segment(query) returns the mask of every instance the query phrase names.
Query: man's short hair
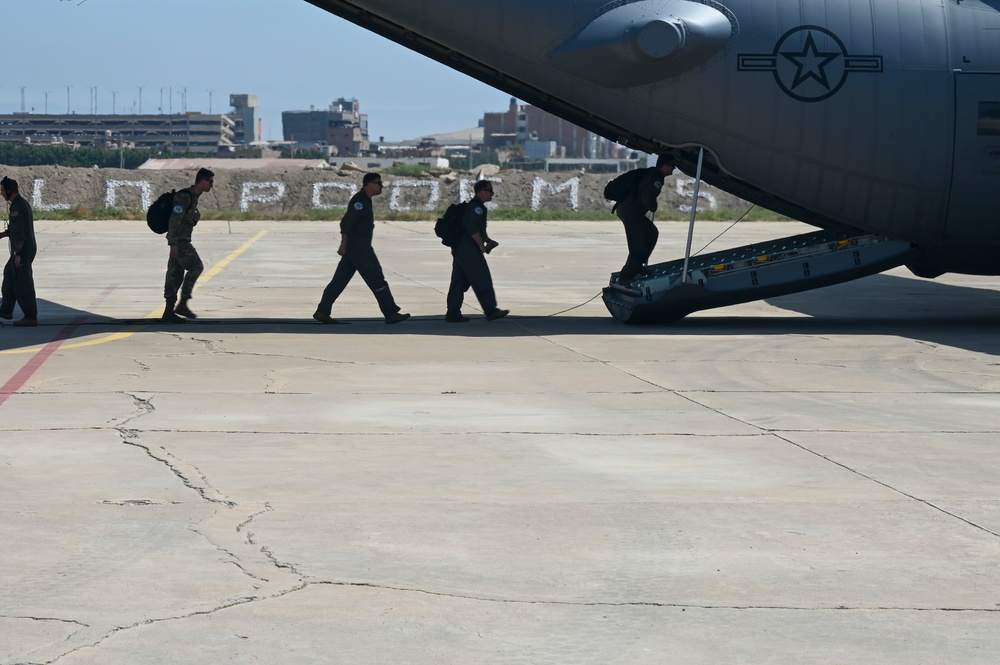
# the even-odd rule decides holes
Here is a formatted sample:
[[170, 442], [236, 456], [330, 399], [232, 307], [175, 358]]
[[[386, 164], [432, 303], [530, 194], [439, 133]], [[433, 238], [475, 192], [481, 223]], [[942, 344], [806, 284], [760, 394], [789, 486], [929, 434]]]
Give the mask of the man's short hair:
[[365, 174], [363, 178], [363, 186], [366, 186], [372, 182], [382, 179], [379, 173], [371, 172]]
[[474, 185], [474, 193], [477, 193], [485, 189], [492, 189], [492, 185], [491, 181], [485, 179], [477, 181]]
[[8, 194], [15, 194], [19, 193], [19, 190], [17, 181], [13, 179], [8, 177], [4, 177], [0, 182], [0, 184]]
[[201, 181], [207, 179], [214, 179], [214, 172], [206, 168], [202, 168], [197, 172], [195, 182], [196, 184]]
[[658, 156], [656, 163], [656, 167], [658, 168], [669, 164], [672, 165], [676, 163], [673, 154], [669, 153], [665, 153]]

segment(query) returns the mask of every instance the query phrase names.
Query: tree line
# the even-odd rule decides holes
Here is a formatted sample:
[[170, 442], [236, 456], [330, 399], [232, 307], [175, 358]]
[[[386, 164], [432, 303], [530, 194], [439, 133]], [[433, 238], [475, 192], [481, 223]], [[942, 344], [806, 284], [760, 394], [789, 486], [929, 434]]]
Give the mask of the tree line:
[[152, 157], [176, 158], [190, 156], [188, 153], [178, 153], [165, 150], [137, 149], [110, 150], [84, 146], [75, 147], [68, 145], [27, 145], [19, 143], [0, 143], [0, 163], [10, 166], [28, 166], [53, 165], [88, 168], [96, 165], [101, 168], [117, 168], [134, 169]]

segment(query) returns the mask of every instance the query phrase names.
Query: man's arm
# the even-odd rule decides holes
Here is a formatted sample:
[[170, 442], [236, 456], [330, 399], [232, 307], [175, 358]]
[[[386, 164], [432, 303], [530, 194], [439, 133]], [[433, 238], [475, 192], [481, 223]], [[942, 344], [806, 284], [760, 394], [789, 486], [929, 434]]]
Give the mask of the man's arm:
[[[644, 209], [650, 212], [656, 212], [658, 205], [658, 197], [662, 188], [663, 176], [657, 169], [652, 169], [643, 177], [639, 185], [639, 199]], [[661, 186], [656, 186], [658, 181]]]
[[191, 198], [189, 193], [185, 189], [175, 193], [173, 199], [173, 205], [168, 224], [168, 230], [166, 236], [168, 245], [175, 246], [178, 240], [178, 236], [181, 231], [181, 227], [186, 213], [191, 205]]
[[4, 232], [4, 236], [9, 237], [11, 249], [13, 256], [14, 265], [17, 269], [21, 267], [21, 260], [20, 253], [24, 245], [25, 239], [25, 234], [24, 223], [21, 218], [22, 212], [19, 208], [11, 207], [13, 208], [7, 230]]
[[467, 206], [462, 222], [463, 228], [465, 231], [483, 253], [488, 253], [487, 243], [484, 241], [485, 231], [485, 226], [483, 218], [485, 214], [485, 205], [477, 199], [473, 199]]
[[482, 235], [478, 231], [470, 236], [476, 244], [479, 249], [484, 253], [488, 253], [488, 250], [486, 244], [483, 240]]

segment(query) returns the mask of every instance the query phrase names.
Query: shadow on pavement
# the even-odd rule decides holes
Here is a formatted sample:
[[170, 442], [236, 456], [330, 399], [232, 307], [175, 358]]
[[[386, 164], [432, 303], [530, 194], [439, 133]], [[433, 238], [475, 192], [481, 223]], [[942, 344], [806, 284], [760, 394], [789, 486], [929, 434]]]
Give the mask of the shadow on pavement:
[[13, 328], [10, 321], [0, 322], [0, 351], [40, 346], [61, 337], [66, 340], [119, 333], [208, 332], [215, 334], [333, 334], [346, 333], [492, 337], [579, 335], [602, 335], [626, 337], [630, 335], [774, 335], [786, 334], [893, 335], [1000, 356], [1000, 292], [886, 275], [876, 275], [853, 282], [766, 300], [771, 306], [807, 316], [803, 317], [733, 316], [730, 308], [701, 311], [670, 325], [626, 326], [607, 316], [576, 316], [570, 313], [553, 316], [521, 316], [514, 314], [496, 322], [486, 322], [481, 315], [470, 312], [471, 322], [449, 325], [440, 315], [418, 316], [397, 325], [387, 325], [379, 318], [347, 318], [342, 325], [322, 325], [308, 318], [239, 318], [213, 319], [209, 314], [186, 324], [168, 324], [155, 319], [112, 319], [50, 302], [40, 301], [41, 325], [36, 328]]

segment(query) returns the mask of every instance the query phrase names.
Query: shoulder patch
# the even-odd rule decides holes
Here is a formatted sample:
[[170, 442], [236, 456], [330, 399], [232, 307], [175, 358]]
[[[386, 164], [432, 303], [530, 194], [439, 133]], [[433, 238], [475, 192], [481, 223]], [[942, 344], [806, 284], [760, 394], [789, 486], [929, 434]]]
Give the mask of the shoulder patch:
[[364, 209], [364, 205], [361, 201], [357, 201], [353, 206], [355, 210], [360, 211]]
[[477, 206], [474, 208], [474, 212], [476, 215], [480, 215], [480, 216], [484, 214], [484, 208], [481, 206]]
[[655, 182], [654, 180], [654, 185], [658, 188], [662, 188], [664, 181], [660, 180], [656, 180]]
[[9, 215], [11, 218], [19, 216], [19, 211], [15, 210], [11, 210]]
[[184, 207], [180, 205], [175, 205], [173, 208], [173, 214], [182, 214], [184, 211]]

